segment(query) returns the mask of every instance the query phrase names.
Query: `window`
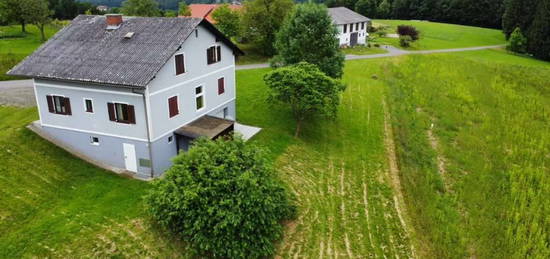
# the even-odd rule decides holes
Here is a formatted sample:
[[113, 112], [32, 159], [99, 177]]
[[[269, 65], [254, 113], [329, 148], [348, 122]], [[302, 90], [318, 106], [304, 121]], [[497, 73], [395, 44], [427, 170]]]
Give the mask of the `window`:
[[228, 117], [228, 109], [226, 106], [223, 110], [223, 117], [224, 119]]
[[356, 31], [360, 30], [359, 29], [359, 23], [356, 23]]
[[199, 110], [203, 108], [204, 106], [204, 98], [203, 87], [201, 86], [197, 86], [195, 90], [196, 98], [195, 96], [196, 104], [196, 109]]
[[198, 38], [198, 31], [199, 30], [195, 29], [195, 37]]
[[185, 72], [184, 55], [182, 54], [179, 54], [175, 55], [175, 61], [176, 75], [179, 75], [185, 73], [186, 71]]
[[108, 103], [108, 107], [109, 117], [110, 121], [113, 121], [121, 123], [131, 124], [135, 124], [135, 114], [134, 107], [135, 106], [126, 104], [120, 103]]
[[99, 138], [97, 137], [92, 137], [94, 136], [90, 137], [90, 143], [93, 145], [99, 145]]
[[361, 25], [361, 29], [364, 30], [365, 29], [364, 24], [365, 26], [365, 22], [362, 22]]
[[347, 24], [344, 24], [343, 27], [343, 33], [346, 33], [347, 31]]
[[169, 136], [168, 139], [168, 143], [172, 143], [173, 140], [173, 136]]
[[350, 24], [349, 27], [349, 31], [352, 32], [353, 32], [353, 24]]
[[91, 99], [84, 99], [84, 101], [85, 111], [89, 113], [93, 113], [93, 103]]
[[171, 118], [179, 114], [178, 104], [178, 100], [177, 96], [173, 96], [168, 99], [169, 117]]
[[71, 109], [70, 102], [69, 98], [64, 97], [62, 96], [48, 95], [47, 98], [48, 109], [50, 113], [52, 113], [64, 115], [71, 115]]
[[223, 77], [218, 79], [218, 95], [220, 95], [224, 93], [225, 92], [225, 88], [224, 79]]
[[207, 49], [207, 64], [212, 64], [221, 61], [221, 46], [213, 46]]

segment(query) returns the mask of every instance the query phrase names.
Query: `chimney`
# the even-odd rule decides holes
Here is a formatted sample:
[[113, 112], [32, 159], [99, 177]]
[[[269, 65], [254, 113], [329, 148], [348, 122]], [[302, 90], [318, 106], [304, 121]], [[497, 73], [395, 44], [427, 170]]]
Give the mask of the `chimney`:
[[106, 14], [106, 18], [107, 28], [109, 30], [113, 30], [118, 28], [122, 23], [122, 14]]

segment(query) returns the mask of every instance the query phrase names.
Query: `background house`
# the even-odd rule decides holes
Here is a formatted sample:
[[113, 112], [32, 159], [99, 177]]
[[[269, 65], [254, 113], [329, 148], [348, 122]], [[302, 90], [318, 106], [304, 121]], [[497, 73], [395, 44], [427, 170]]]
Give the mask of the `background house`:
[[243, 54], [237, 47], [206, 20], [197, 18], [125, 17], [118, 15], [97, 16], [80, 15], [31, 55], [11, 70], [8, 74], [25, 76], [34, 78], [34, 88], [40, 120], [37, 125], [50, 139], [92, 159], [116, 168], [121, 168], [147, 178], [159, 175], [172, 164], [170, 160], [181, 149], [187, 149], [190, 140], [200, 136], [215, 138], [231, 130], [235, 116], [235, 55]]
[[[190, 18], [191, 17], [198, 18], [204, 18], [209, 21], [209, 22], [214, 24], [216, 23], [212, 16], [213, 11], [223, 5], [221, 4], [190, 4], [189, 7], [191, 14]], [[239, 4], [230, 4], [228, 5], [230, 9], [239, 11], [242, 10], [243, 6]]]
[[336, 7], [334, 8], [329, 8], [328, 11], [329, 14], [337, 28], [339, 33], [338, 37], [340, 42], [340, 46], [344, 47], [346, 46], [363, 45], [367, 43], [368, 35], [368, 28], [370, 23], [370, 19], [351, 10], [345, 7]]

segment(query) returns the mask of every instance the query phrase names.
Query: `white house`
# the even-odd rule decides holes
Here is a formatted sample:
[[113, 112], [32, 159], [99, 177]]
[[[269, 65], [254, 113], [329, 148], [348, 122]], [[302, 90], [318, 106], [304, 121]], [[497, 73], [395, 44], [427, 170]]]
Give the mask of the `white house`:
[[359, 45], [363, 45], [367, 43], [368, 37], [369, 35], [367, 30], [370, 22], [370, 19], [355, 12], [345, 7], [336, 7], [334, 8], [329, 8], [328, 11], [329, 14], [337, 28], [339, 33], [340, 46], [344, 47], [349, 46]]
[[40, 120], [38, 124], [41, 130], [56, 142], [69, 147], [73, 150], [115, 168], [125, 169], [145, 178], [158, 176], [171, 166], [171, 158], [181, 150], [186, 150], [193, 139], [202, 136], [216, 138], [232, 131], [235, 118], [235, 56], [244, 53], [207, 21], [199, 18], [125, 17], [118, 15], [97, 16], [80, 15], [31, 55], [11, 70], [8, 74], [32, 77]]

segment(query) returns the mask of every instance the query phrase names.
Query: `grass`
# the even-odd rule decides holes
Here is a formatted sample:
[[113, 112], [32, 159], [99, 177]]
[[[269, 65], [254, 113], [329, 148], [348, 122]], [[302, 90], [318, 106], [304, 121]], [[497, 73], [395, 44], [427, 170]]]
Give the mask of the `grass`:
[[[36, 26], [30, 25], [26, 26], [27, 33], [21, 33], [21, 25], [11, 25], [9, 26], [0, 26], [0, 50], [2, 50], [0, 53], [0, 81], [6, 80], [19, 79], [16, 77], [5, 75], [6, 72], [18, 63], [24, 58], [31, 53], [43, 43], [40, 37], [40, 33]], [[47, 38], [51, 37], [61, 27], [57, 25], [46, 26], [45, 33]]]
[[[481, 46], [506, 44], [505, 38], [502, 32], [499, 30], [468, 26], [440, 23], [425, 21], [393, 20], [374, 20], [375, 24], [382, 24], [390, 27], [387, 33], [396, 33], [397, 26], [402, 24], [415, 26], [420, 32], [420, 40], [414, 43], [407, 49], [412, 50], [423, 50], [440, 49], [457, 48]], [[399, 39], [385, 37], [383, 38], [378, 38], [374, 41], [381, 44], [388, 44], [399, 48]]]
[[358, 55], [365, 55], [378, 54], [387, 53], [387, 51], [383, 49], [376, 47], [370, 47], [362, 45], [355, 45], [357, 46], [346, 48], [344, 48], [343, 51], [345, 54]]
[[408, 206], [418, 235], [416, 240], [421, 258], [548, 258], [550, 254], [548, 243], [550, 224], [547, 217], [550, 206], [550, 177], [548, 170], [550, 147], [550, 92], [547, 86], [550, 79], [550, 64], [507, 54], [501, 51], [488, 50], [474, 52], [424, 56], [417, 55], [402, 58], [397, 62], [388, 66], [385, 76], [388, 86], [402, 180]]
[[270, 57], [267, 57], [260, 52], [262, 51], [258, 49], [258, 47], [253, 44], [249, 43], [250, 44], [237, 43], [238, 47], [246, 54], [237, 58], [236, 63], [238, 65], [245, 65], [252, 64], [265, 63], [269, 62]]

